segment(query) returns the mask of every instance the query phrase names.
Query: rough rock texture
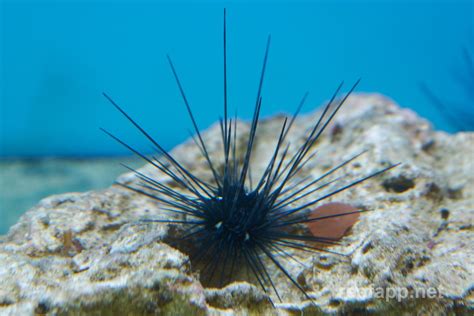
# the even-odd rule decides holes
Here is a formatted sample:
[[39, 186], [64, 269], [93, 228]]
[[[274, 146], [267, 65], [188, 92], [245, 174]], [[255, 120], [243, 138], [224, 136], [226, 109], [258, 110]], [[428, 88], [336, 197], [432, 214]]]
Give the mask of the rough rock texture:
[[[401, 109], [390, 100], [380, 95], [353, 95], [317, 144], [318, 155], [305, 166], [301, 176], [319, 174], [364, 149], [369, 151], [341, 171], [349, 179], [356, 179], [391, 163], [402, 162], [396, 169], [339, 194], [327, 200], [349, 203], [371, 211], [364, 213], [340, 245], [329, 249], [348, 255], [293, 253], [304, 265], [286, 261], [285, 266], [314, 299], [311, 304], [284, 275], [268, 263], [271, 274], [283, 297], [282, 304], [272, 295], [274, 307], [259, 288], [244, 282], [233, 283], [222, 289], [207, 289], [202, 286], [186, 255], [168, 245], [167, 238], [180, 232], [164, 224], [137, 222], [144, 218], [161, 218], [168, 216], [157, 202], [117, 186], [98, 192], [72, 193], [49, 197], [27, 212], [0, 241], [0, 314], [13, 315], [52, 314], [140, 315], [147, 314], [180, 315], [287, 314], [291, 315], [329, 313], [391, 312], [395, 314], [472, 313], [474, 308], [474, 153], [474, 133], [460, 133], [453, 135], [433, 131], [429, 123], [409, 110]], [[251, 171], [257, 175], [266, 164], [275, 142], [275, 131], [281, 127], [283, 117], [279, 116], [261, 122]], [[199, 176], [209, 178], [209, 173], [196, 147], [189, 141], [172, 152], [184, 164]], [[288, 136], [292, 144], [300, 143], [305, 132], [319, 113], [299, 118]], [[205, 135], [214, 158], [219, 159], [219, 128], [213, 127]], [[175, 185], [148, 165], [141, 170], [171, 185]], [[131, 173], [118, 178], [121, 183], [137, 181]], [[241, 130], [249, 128], [241, 123]]]

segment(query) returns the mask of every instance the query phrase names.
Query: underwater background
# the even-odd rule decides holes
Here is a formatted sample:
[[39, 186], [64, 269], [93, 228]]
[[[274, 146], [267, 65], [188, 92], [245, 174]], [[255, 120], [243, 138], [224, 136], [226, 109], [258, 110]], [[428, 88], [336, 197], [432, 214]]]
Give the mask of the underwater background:
[[[149, 151], [147, 143], [100, 94], [106, 91], [168, 149], [187, 139], [191, 125], [166, 59], [166, 53], [172, 56], [201, 130], [218, 120], [222, 104], [222, 8], [228, 8], [228, 65], [229, 105], [242, 118], [249, 119], [252, 113], [266, 36], [272, 34], [272, 43], [263, 95], [263, 116], [284, 112], [292, 112], [305, 92], [310, 92], [305, 112], [312, 111], [328, 98], [342, 79], [351, 82], [363, 78], [357, 92], [377, 92], [389, 96], [402, 106], [411, 108], [431, 121], [437, 129], [455, 133], [460, 127], [445, 117], [447, 111], [467, 122], [467, 128], [472, 130], [474, 78], [472, 63], [474, 52], [474, 1], [465, 0], [296, 1], [149, 1], [116, 0], [82, 1], [0, 0], [0, 234], [5, 233], [24, 211], [46, 196], [57, 193], [95, 189], [110, 185], [117, 175], [125, 171], [118, 163], [123, 162], [138, 166], [143, 163], [130, 157], [128, 152], [100, 131], [98, 127], [105, 127], [142, 150]], [[421, 87], [422, 83], [444, 103], [444, 112]]]

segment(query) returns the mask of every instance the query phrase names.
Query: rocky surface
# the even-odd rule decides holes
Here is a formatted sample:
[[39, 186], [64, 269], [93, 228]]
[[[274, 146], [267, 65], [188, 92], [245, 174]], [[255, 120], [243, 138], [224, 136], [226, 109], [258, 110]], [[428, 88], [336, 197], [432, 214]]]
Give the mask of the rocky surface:
[[[396, 314], [471, 313], [474, 307], [474, 180], [473, 163], [474, 133], [449, 134], [433, 131], [429, 123], [408, 109], [401, 109], [385, 96], [371, 95], [352, 95], [317, 144], [318, 156], [305, 166], [302, 175], [317, 175], [364, 149], [369, 151], [341, 171], [349, 180], [365, 175], [391, 163], [402, 162], [396, 169], [339, 194], [327, 200], [348, 203], [371, 211], [363, 214], [341, 244], [330, 249], [348, 255], [293, 253], [302, 263], [286, 262], [285, 266], [313, 298], [309, 302], [284, 275], [268, 263], [271, 275], [282, 295], [283, 302], [279, 302], [272, 293], [273, 306], [259, 288], [246, 282], [236, 282], [222, 289], [203, 287], [187, 256], [167, 244], [167, 238], [180, 232], [164, 224], [138, 222], [145, 218], [162, 218], [167, 215], [157, 202], [117, 186], [102, 191], [66, 194], [48, 197], [27, 212], [0, 242], [0, 314], [13, 315], [52, 314], [138, 315], [149, 314], [178, 315], [223, 315], [246, 314], [291, 315], [329, 313], [390, 312]], [[278, 116], [261, 122], [252, 168], [255, 174], [262, 170], [275, 142], [275, 131], [281, 127], [283, 117]], [[206, 179], [210, 176], [196, 147], [190, 141], [176, 148], [172, 153], [192, 171]], [[299, 118], [288, 136], [293, 145], [299, 143], [318, 113]], [[219, 159], [219, 128], [213, 127], [205, 135], [214, 158]], [[141, 170], [171, 185], [175, 185], [148, 165]], [[127, 183], [137, 181], [133, 174], [124, 174], [118, 181]]]

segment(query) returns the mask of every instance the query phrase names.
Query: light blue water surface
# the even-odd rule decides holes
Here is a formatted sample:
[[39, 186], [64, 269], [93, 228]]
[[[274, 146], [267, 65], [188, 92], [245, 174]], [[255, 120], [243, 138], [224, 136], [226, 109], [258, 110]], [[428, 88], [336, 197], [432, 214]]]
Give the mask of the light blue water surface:
[[85, 156], [122, 154], [127, 151], [101, 133], [97, 127], [105, 127], [144, 150], [151, 148], [146, 142], [101, 96], [102, 91], [109, 93], [166, 147], [170, 148], [186, 138], [191, 125], [165, 57], [168, 52], [172, 56], [200, 125], [203, 129], [217, 120], [222, 107], [222, 8], [228, 8], [228, 59], [230, 107], [238, 109], [239, 117], [250, 118], [253, 108], [266, 38], [271, 32], [272, 41], [263, 101], [263, 115], [270, 115], [279, 112], [292, 112], [304, 92], [311, 91], [306, 111], [310, 111], [327, 99], [342, 79], [351, 83], [361, 76], [362, 82], [357, 91], [384, 93], [405, 107], [410, 107], [432, 120], [438, 128], [451, 129], [418, 89], [418, 82], [425, 81], [442, 95], [457, 98], [459, 93], [450, 76], [450, 70], [460, 64], [461, 47], [472, 44], [474, 6], [472, 1], [449, 0], [443, 1], [238, 1], [233, 2], [193, 1], [44, 1], [1, 0], [0, 93], [0, 156], [31, 156], [54, 155]]

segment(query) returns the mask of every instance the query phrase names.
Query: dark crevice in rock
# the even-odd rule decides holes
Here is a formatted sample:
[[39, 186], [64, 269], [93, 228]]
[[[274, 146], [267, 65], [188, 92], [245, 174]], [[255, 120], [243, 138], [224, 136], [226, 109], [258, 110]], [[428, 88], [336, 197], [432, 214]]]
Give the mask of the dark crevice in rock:
[[442, 219], [447, 220], [449, 217], [450, 213], [448, 209], [444, 208], [440, 210], [440, 214]]
[[461, 199], [463, 196], [463, 187], [460, 187], [456, 188], [449, 188], [447, 191], [448, 197], [451, 199]]
[[402, 175], [398, 175], [400, 176], [390, 178], [385, 180], [382, 184], [385, 190], [389, 192], [391, 192], [402, 193], [415, 187], [415, 181]]
[[365, 254], [371, 250], [372, 248], [373, 250], [373, 246], [371, 242], [368, 242], [368, 243], [364, 245], [362, 249], [362, 253]]

